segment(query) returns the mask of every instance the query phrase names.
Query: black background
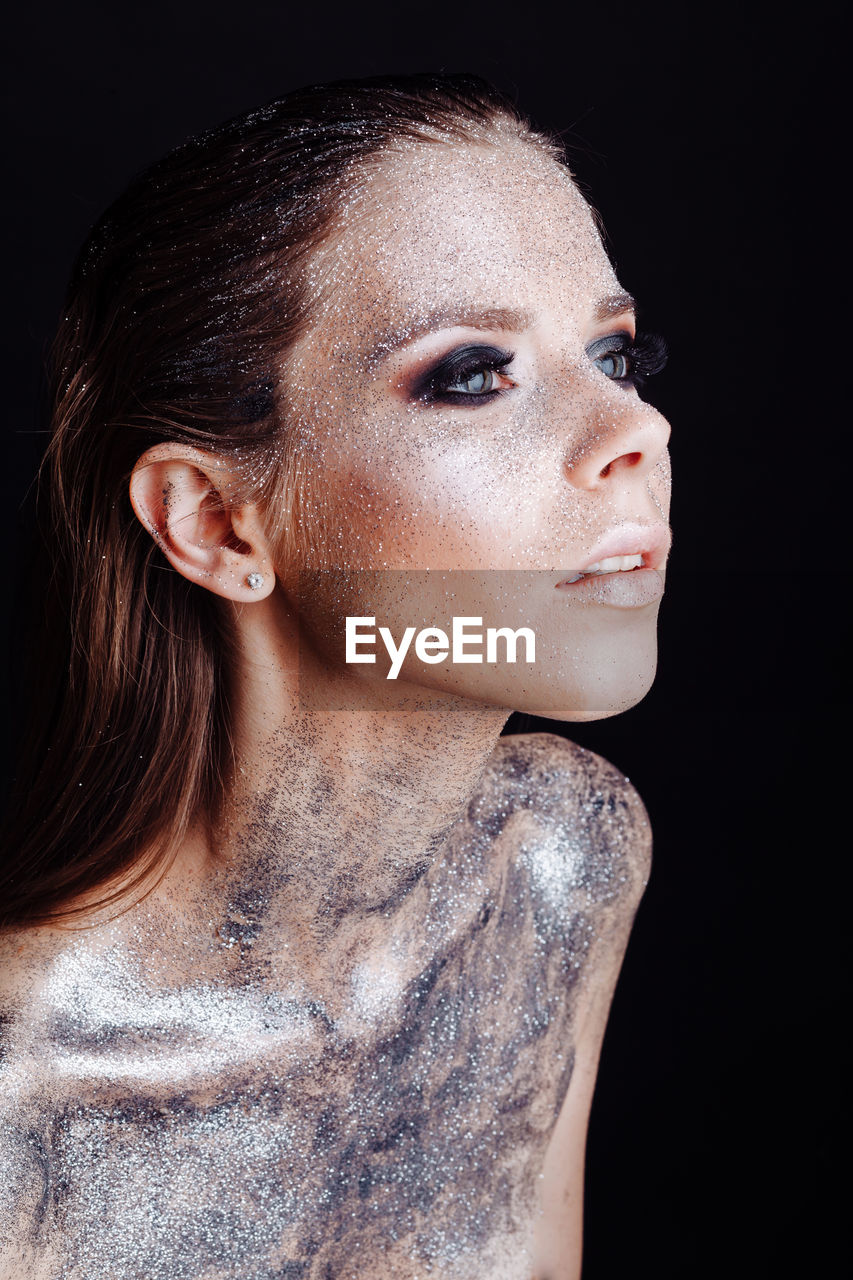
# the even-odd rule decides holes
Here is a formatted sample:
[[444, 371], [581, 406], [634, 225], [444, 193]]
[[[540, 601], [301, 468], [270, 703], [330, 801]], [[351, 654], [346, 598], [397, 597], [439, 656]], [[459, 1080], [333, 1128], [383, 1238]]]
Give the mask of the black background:
[[[643, 794], [655, 829], [655, 866], [618, 987], [593, 1108], [588, 1153], [585, 1278], [827, 1275], [832, 1226], [829, 1151], [838, 1123], [832, 1100], [839, 1049], [830, 1032], [839, 1019], [843, 871], [849, 846], [848, 797], [833, 730], [840, 716], [842, 616], [849, 594], [845, 507], [849, 483], [838, 455], [847, 398], [846, 349], [825, 311], [840, 286], [841, 237], [831, 224], [844, 139], [827, 93], [839, 72], [829, 57], [837, 35], [828, 7], [785, 16], [763, 7], [464, 5], [337, 7], [238, 0], [225, 4], [156, 2], [120, 11], [92, 4], [30, 6], [7, 27], [7, 172], [12, 175], [6, 236], [4, 522], [8, 605], [27, 570], [28, 489], [42, 444], [41, 370], [74, 252], [93, 221], [138, 170], [199, 129], [303, 84], [345, 76], [434, 69], [478, 71], [515, 95], [538, 124], [570, 132], [574, 169], [603, 216], [622, 284], [640, 299], [645, 324], [668, 335], [672, 357], [652, 396], [673, 424], [675, 544], [661, 622], [661, 665], [655, 688], [639, 707], [609, 722], [559, 728], [620, 765]], [[509, 730], [558, 727], [514, 717]], [[13, 626], [8, 684], [17, 689]]]

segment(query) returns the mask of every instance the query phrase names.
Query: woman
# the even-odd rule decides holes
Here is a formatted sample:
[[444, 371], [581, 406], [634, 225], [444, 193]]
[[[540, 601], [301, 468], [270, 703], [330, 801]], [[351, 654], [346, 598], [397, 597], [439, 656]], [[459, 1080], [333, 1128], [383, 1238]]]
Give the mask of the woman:
[[3, 1275], [83, 1277], [417, 1277], [567, 1280], [580, 1272], [582, 1147], [608, 1005], [648, 867], [650, 833], [640, 798], [613, 766], [553, 734], [499, 736], [512, 709], [569, 721], [611, 715], [640, 699], [654, 676], [656, 617], [668, 544], [667, 424], [635, 390], [663, 361], [659, 341], [636, 337], [633, 312], [558, 149], [479, 79], [422, 75], [306, 88], [183, 145], [138, 179], [96, 227], [77, 264], [57, 344], [53, 432], [47, 460], [46, 659], [3, 872]]

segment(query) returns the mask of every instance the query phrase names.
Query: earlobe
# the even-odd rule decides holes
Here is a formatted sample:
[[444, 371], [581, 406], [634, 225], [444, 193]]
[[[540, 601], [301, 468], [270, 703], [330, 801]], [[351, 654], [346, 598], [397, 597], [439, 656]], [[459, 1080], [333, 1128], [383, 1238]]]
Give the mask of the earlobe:
[[259, 511], [253, 504], [232, 505], [231, 492], [235, 483], [226, 465], [215, 456], [177, 443], [161, 443], [148, 450], [136, 463], [130, 481], [130, 499], [136, 515], [178, 573], [222, 597], [238, 601], [258, 600], [268, 596], [275, 586], [275, 572]]

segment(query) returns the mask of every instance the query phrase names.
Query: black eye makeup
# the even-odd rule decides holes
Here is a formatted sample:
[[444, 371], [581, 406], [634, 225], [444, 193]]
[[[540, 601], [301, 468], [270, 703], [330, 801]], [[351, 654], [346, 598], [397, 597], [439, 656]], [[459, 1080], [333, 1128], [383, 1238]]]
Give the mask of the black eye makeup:
[[666, 342], [660, 335], [639, 333], [633, 339], [629, 333], [622, 332], [605, 336], [587, 347], [587, 355], [607, 378], [640, 389], [648, 378], [661, 371], [667, 363], [668, 355]]
[[416, 381], [411, 392], [413, 399], [426, 403], [452, 404], [472, 408], [492, 401], [510, 387], [499, 386], [499, 379], [514, 358], [514, 353], [491, 345], [469, 344], [451, 351]]
[[[490, 403], [513, 387], [500, 384], [515, 356], [513, 352], [488, 344], [467, 344], [449, 352], [417, 379], [410, 390], [411, 399], [422, 403], [450, 405], [474, 408]], [[665, 341], [660, 335], [639, 333], [635, 338], [629, 332], [619, 332], [601, 337], [587, 348], [587, 356], [608, 379], [639, 390], [650, 377], [665, 367], [668, 355]]]

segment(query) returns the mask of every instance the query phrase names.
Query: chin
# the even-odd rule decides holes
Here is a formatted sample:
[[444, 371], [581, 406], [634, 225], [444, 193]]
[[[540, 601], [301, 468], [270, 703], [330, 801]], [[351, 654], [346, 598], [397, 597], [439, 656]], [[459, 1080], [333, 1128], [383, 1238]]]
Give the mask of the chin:
[[656, 653], [653, 645], [650, 651], [633, 655], [633, 661], [601, 662], [582, 663], [579, 669], [557, 664], [556, 668], [543, 664], [533, 676], [517, 671], [511, 675], [481, 668], [474, 677], [419, 680], [420, 687], [439, 688], [485, 704], [500, 706], [513, 711], [562, 722], [579, 722], [599, 720], [615, 716], [638, 704], [652, 687], [656, 671]]
[[527, 693], [513, 703], [513, 710], [557, 721], [578, 722], [601, 720], [615, 716], [637, 705], [647, 694], [653, 683], [655, 671], [651, 671], [640, 677], [635, 673], [626, 681], [603, 680], [598, 687], [585, 690], [566, 691], [562, 696], [552, 688], [539, 694]]
[[542, 665], [534, 681], [519, 681], [512, 692], [511, 704], [515, 710], [558, 721], [592, 721], [613, 717], [637, 705], [648, 693], [654, 681], [657, 664], [656, 634], [647, 630], [640, 643], [628, 650], [621, 646], [610, 648], [605, 645], [584, 657], [578, 656], [570, 665], [562, 661]]
[[615, 716], [632, 708], [642, 701], [653, 684], [654, 672], [650, 677], [640, 684], [626, 690], [589, 700], [582, 706], [573, 705], [565, 707], [565, 714], [560, 715], [552, 709], [547, 715], [551, 718], [577, 722], [601, 720]]

